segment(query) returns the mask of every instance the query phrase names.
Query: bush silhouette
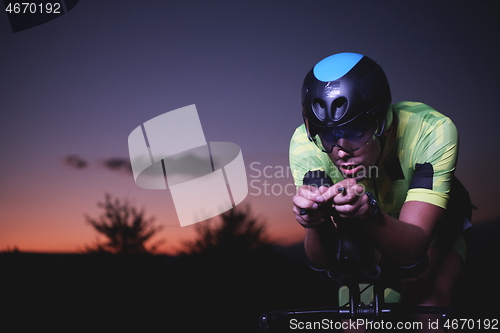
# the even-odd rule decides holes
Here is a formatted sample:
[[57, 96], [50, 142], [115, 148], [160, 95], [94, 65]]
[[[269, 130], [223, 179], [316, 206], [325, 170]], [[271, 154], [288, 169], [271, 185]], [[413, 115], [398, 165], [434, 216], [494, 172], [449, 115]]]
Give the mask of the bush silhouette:
[[226, 255], [231, 254], [235, 255], [265, 247], [271, 244], [268, 237], [264, 221], [252, 216], [249, 205], [244, 208], [234, 208], [221, 214], [218, 222], [212, 219], [199, 223], [195, 225], [196, 239], [184, 243], [186, 249], [184, 254], [213, 254]]
[[85, 214], [86, 222], [89, 224], [101, 235], [105, 236], [106, 240], [103, 242], [97, 239], [93, 244], [85, 246], [85, 252], [92, 253], [135, 254], [142, 254], [153, 253], [163, 240], [158, 241], [146, 248], [146, 245], [154, 235], [160, 231], [163, 227], [154, 225], [155, 217], [145, 218], [145, 214], [144, 209], [138, 210], [134, 207], [126, 200], [112, 199], [110, 194], [105, 194], [105, 202], [98, 202], [98, 207], [104, 209], [104, 213], [97, 218], [92, 218]]

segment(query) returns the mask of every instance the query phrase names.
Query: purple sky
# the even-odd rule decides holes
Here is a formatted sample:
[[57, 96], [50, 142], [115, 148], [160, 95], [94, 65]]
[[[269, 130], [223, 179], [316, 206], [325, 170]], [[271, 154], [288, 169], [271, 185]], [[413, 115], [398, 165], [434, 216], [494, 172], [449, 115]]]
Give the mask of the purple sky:
[[[97, 201], [103, 200], [105, 192], [129, 199], [166, 226], [161, 236], [167, 239], [166, 248], [192, 236], [193, 228], [179, 228], [169, 192], [142, 190], [136, 186], [131, 175], [121, 169], [113, 172], [102, 165], [110, 158], [128, 158], [127, 136], [138, 125], [162, 113], [196, 103], [207, 141], [228, 141], [240, 145], [250, 180], [258, 179], [262, 194], [248, 196], [246, 202], [266, 220], [274, 237], [289, 242], [299, 240], [303, 233], [291, 214], [291, 197], [286, 194], [265, 196], [263, 181], [285, 188], [292, 178], [280, 178], [279, 170], [287, 167], [288, 144], [293, 131], [301, 122], [300, 89], [304, 76], [315, 63], [333, 53], [348, 51], [366, 54], [381, 64], [391, 83], [394, 102], [408, 100], [425, 102], [453, 119], [459, 130], [461, 143], [457, 175], [469, 189], [474, 202], [478, 207], [476, 222], [500, 216], [495, 194], [500, 186], [500, 152], [497, 126], [500, 120], [494, 99], [499, 88], [500, 68], [496, 48], [500, 26], [496, 1], [319, 1], [192, 1], [81, 1], [74, 9], [57, 19], [29, 30], [12, 34], [5, 13], [0, 15], [0, 207], [0, 250], [14, 246], [22, 250], [53, 251], [73, 251], [94, 239], [95, 233], [84, 222], [83, 214], [98, 215]], [[64, 161], [70, 155], [78, 155], [88, 165], [79, 169]], [[249, 167], [253, 162], [261, 170], [275, 171], [269, 178]]]

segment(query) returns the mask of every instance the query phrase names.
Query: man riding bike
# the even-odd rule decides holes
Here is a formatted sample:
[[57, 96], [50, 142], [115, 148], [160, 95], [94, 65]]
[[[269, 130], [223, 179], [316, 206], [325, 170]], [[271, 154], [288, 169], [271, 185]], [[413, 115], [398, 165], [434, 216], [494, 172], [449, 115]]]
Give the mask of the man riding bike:
[[[293, 199], [295, 218], [305, 229], [305, 251], [311, 267], [318, 270], [327, 270], [327, 256], [320, 240], [321, 224], [335, 222], [335, 217], [357, 222], [370, 239], [375, 249], [385, 258], [402, 267], [410, 267], [421, 262], [426, 255], [429, 261], [427, 268], [416, 278], [403, 280], [401, 290], [402, 303], [416, 305], [449, 306], [453, 289], [465, 259], [465, 244], [462, 231], [471, 218], [471, 205], [467, 192], [454, 176], [458, 153], [458, 134], [455, 126], [450, 119], [425, 104], [414, 102], [402, 102], [392, 105], [390, 89], [386, 76], [379, 64], [364, 55], [353, 53], [339, 53], [326, 58], [317, 63], [305, 78], [302, 90], [302, 111], [304, 123], [295, 130], [290, 145], [290, 164], [298, 191]], [[304, 176], [311, 170], [324, 171], [334, 185], [327, 187], [304, 185]], [[337, 214], [330, 214], [333, 206]]]

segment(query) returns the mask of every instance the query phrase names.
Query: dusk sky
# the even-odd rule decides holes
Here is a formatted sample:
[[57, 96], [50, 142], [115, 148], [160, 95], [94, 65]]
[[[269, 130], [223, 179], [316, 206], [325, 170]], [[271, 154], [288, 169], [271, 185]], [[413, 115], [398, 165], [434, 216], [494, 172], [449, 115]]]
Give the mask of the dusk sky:
[[5, 11], [0, 17], [0, 250], [16, 247], [21, 251], [54, 252], [75, 252], [94, 241], [97, 234], [85, 221], [85, 214], [96, 217], [100, 212], [96, 202], [104, 200], [105, 193], [128, 200], [137, 207], [144, 207], [147, 216], [156, 216], [156, 224], [165, 226], [156, 239], [164, 238], [166, 242], [161, 250], [174, 253], [194, 235], [194, 227], [180, 227], [169, 190], [141, 190], [127, 170], [106, 167], [106, 160], [128, 160], [127, 138], [131, 131], [142, 123], [163, 113], [195, 103], [207, 141], [233, 142], [241, 148], [249, 184], [249, 194], [243, 203], [251, 205], [252, 211], [266, 221], [271, 236], [284, 245], [302, 240], [303, 230], [295, 221], [291, 211], [292, 179], [288, 171], [288, 146], [293, 131], [301, 122], [300, 90], [303, 78], [316, 62], [332, 54], [346, 51], [364, 54], [381, 63], [392, 87], [393, 102], [406, 100], [424, 102], [450, 117], [459, 129], [460, 155], [456, 174], [468, 189], [476, 207], [473, 223], [499, 218], [498, 190], [500, 183], [499, 110], [495, 99], [500, 88], [500, 64], [498, 57], [500, 26], [497, 1], [296, 0], [210, 1], [195, 0], [97, 1], [81, 0], [71, 11], [48, 23], [13, 34]]

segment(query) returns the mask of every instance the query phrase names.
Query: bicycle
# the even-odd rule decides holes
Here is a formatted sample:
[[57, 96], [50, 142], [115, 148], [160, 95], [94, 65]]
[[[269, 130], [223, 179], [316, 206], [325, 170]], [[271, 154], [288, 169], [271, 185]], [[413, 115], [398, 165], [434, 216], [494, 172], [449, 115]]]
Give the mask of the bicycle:
[[[337, 216], [334, 209], [329, 213], [335, 218], [336, 226], [331, 223], [322, 223], [317, 227], [321, 236], [320, 240], [327, 255], [328, 267], [324, 273], [330, 279], [346, 286], [349, 292], [349, 301], [344, 306], [296, 309], [269, 311], [262, 313], [259, 319], [262, 332], [283, 328], [279, 324], [285, 322], [288, 318], [289, 323], [318, 322], [307, 319], [324, 318], [318, 328], [336, 328], [346, 328], [332, 323], [340, 323], [346, 319], [367, 325], [383, 321], [385, 319], [396, 320], [401, 316], [420, 314], [432, 314], [440, 316], [441, 324], [455, 314], [456, 310], [450, 307], [420, 306], [404, 307], [398, 304], [385, 302], [384, 293], [386, 289], [397, 284], [403, 279], [415, 277], [424, 271], [428, 264], [427, 256], [413, 266], [405, 267], [398, 266], [382, 258], [378, 262], [374, 262], [374, 249], [365, 235], [354, 232], [355, 224], [350, 221], [345, 221]], [[333, 185], [332, 181], [322, 171], [309, 171], [304, 178], [304, 184], [320, 187]], [[362, 291], [359, 286], [363, 282], [368, 282], [369, 286], [373, 286], [373, 301], [368, 304], [361, 302]], [[445, 333], [448, 328], [444, 327]]]

